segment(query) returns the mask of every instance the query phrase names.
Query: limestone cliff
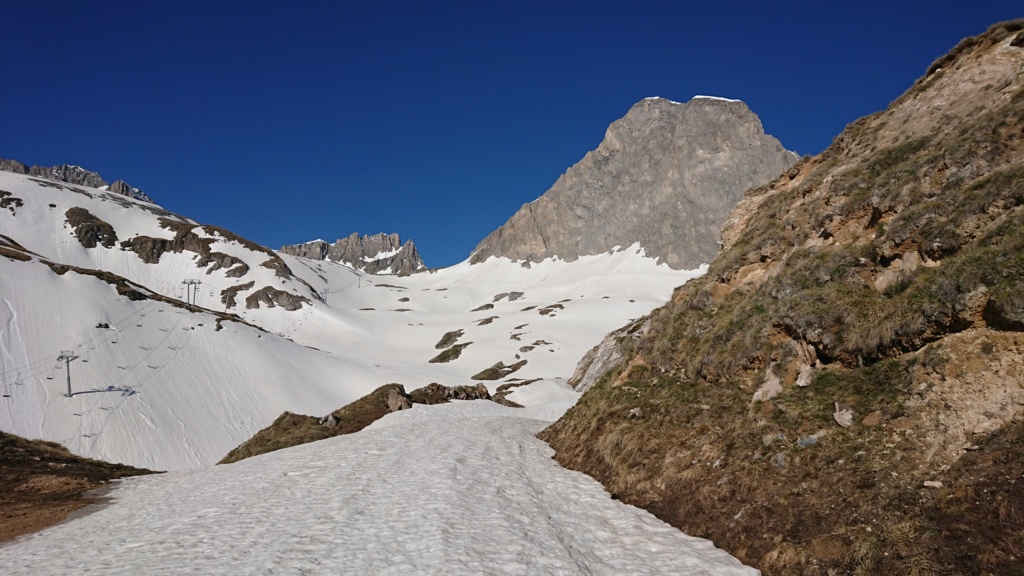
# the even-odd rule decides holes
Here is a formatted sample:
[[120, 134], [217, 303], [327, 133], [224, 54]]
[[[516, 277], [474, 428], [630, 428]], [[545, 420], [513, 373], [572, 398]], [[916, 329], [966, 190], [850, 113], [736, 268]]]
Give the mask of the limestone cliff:
[[677, 269], [692, 269], [710, 261], [719, 251], [719, 230], [725, 218], [749, 187], [765, 184], [797, 162], [797, 155], [784, 149], [776, 139], [765, 134], [757, 116], [741, 101], [697, 96], [685, 104], [650, 97], [634, 105], [623, 118], [611, 124], [601, 144], [563, 174], [543, 196], [521, 208], [508, 222], [485, 238], [472, 253], [472, 262], [480, 262], [493, 255], [531, 263], [554, 256], [571, 261], [582, 255], [598, 254], [639, 243], [649, 255]]
[[406, 275], [426, 269], [413, 241], [408, 239], [403, 245], [398, 234], [380, 234], [360, 236], [357, 232], [348, 237], [340, 239], [331, 244], [322, 240], [318, 240], [296, 245], [283, 246], [280, 251], [287, 254], [317, 260], [327, 260], [342, 263], [373, 274], [387, 274]]

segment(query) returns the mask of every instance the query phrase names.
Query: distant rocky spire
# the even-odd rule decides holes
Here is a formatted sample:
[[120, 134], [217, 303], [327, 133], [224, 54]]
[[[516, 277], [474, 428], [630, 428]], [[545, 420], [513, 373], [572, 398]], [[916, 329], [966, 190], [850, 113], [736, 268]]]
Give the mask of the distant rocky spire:
[[331, 244], [321, 239], [295, 245], [284, 246], [279, 250], [286, 254], [317, 260], [325, 260], [342, 263], [373, 274], [387, 274], [406, 275], [427, 269], [411, 239], [402, 244], [398, 233], [361, 236], [357, 233], [352, 233], [349, 237], [340, 239]]

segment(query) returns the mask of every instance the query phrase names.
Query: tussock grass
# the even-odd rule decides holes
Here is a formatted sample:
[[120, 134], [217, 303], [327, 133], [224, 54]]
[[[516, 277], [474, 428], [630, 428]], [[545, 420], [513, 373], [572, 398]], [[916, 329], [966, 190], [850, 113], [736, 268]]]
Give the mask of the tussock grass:
[[[1024, 545], [1024, 494], [1013, 485], [1024, 470], [1024, 459], [1013, 443], [1024, 440], [1024, 423], [1015, 425], [969, 454], [977, 461], [960, 463], [939, 479], [961, 488], [958, 496], [929, 492], [911, 472], [909, 484], [905, 476], [919, 464], [922, 453], [910, 439], [895, 445], [887, 423], [906, 415], [906, 403], [916, 396], [911, 384], [912, 363], [888, 360], [865, 368], [826, 370], [807, 389], [792, 388], [769, 402], [749, 404], [749, 392], [734, 382], [715, 384], [684, 380], [650, 367], [634, 367], [620, 385], [613, 385], [620, 375], [603, 379], [562, 419], [540, 435], [556, 449], [558, 460], [567, 467], [586, 471], [602, 481], [615, 498], [647, 509], [690, 534], [709, 538], [767, 574], [825, 574], [830, 572], [859, 574], [1016, 573], [1024, 566], [1024, 558], [1005, 553]], [[835, 400], [854, 409], [857, 424], [848, 430], [838, 427], [831, 418]], [[959, 542], [973, 526], [970, 517], [987, 527], [970, 543], [989, 556], [962, 553], [969, 547]], [[878, 412], [882, 418], [879, 426], [860, 425], [860, 418]], [[796, 440], [817, 434], [817, 444], [802, 448]], [[575, 441], [580, 436], [595, 439], [585, 444]], [[941, 572], [940, 567], [956, 567], [961, 571]]]
[[334, 423], [322, 422], [320, 418], [287, 412], [282, 413], [272, 424], [256, 433], [253, 437], [229, 452], [218, 464], [228, 464], [261, 454], [328, 438], [339, 435], [357, 432], [392, 411], [388, 405], [388, 400], [395, 390], [402, 396], [406, 396], [403, 385], [398, 384], [388, 384], [378, 388], [369, 394], [331, 413]]

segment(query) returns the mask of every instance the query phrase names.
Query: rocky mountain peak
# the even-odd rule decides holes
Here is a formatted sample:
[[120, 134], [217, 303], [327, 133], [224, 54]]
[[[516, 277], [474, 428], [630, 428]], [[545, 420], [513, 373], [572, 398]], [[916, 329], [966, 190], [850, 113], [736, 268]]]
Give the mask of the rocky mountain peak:
[[523, 206], [506, 224], [486, 237], [473, 252], [471, 262], [481, 262], [493, 255], [529, 263], [556, 256], [566, 260], [639, 244], [647, 254], [677, 269], [691, 269], [708, 262], [718, 253], [719, 227], [747, 189], [762, 185], [792, 166], [799, 158], [765, 133], [758, 117], [741, 101], [699, 95], [684, 104], [656, 97], [638, 101], [623, 117], [610, 125], [601, 144], [563, 174], [543, 196]]
[[403, 243], [397, 233], [386, 234], [382, 233], [361, 236], [357, 233], [353, 233], [349, 236], [338, 240], [331, 244], [319, 239], [301, 244], [284, 246], [279, 250], [287, 254], [317, 260], [327, 260], [342, 263], [373, 274], [389, 274], [406, 275], [426, 269], [413, 241], [408, 239]]
[[95, 188], [105, 188], [114, 193], [130, 197], [139, 200], [152, 203], [152, 199], [140, 189], [131, 186], [122, 180], [118, 180], [111, 184], [107, 183], [99, 174], [76, 165], [63, 164], [49, 167], [34, 165], [30, 167], [20, 161], [0, 158], [0, 170], [4, 171], [33, 176], [70, 184]]

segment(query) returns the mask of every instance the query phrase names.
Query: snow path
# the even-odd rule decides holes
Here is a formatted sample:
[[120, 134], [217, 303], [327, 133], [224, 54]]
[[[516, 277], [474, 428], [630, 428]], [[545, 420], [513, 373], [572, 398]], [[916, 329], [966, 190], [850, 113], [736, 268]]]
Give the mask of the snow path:
[[517, 411], [484, 401], [415, 408], [391, 415], [362, 432], [268, 454], [231, 465], [127, 480], [112, 493], [115, 503], [92, 514], [0, 547], [0, 562], [5, 574], [314, 574], [339, 572], [357, 574], [758, 574], [705, 540], [689, 537], [639, 509], [614, 501], [594, 479], [557, 466], [547, 445], [533, 437], [546, 423], [517, 416]]

